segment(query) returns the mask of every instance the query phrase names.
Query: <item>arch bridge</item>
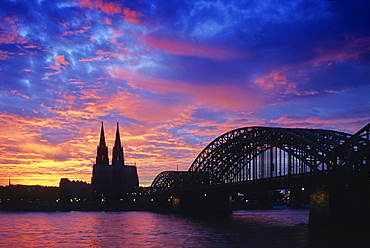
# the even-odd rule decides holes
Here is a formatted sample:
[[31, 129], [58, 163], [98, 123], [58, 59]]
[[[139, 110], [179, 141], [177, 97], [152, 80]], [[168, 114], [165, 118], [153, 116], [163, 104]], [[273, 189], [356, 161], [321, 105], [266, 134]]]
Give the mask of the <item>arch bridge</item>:
[[[370, 214], [354, 217], [354, 213], [369, 212], [370, 206], [370, 123], [354, 134], [322, 129], [288, 128], [256, 127], [246, 127], [233, 130], [226, 133], [213, 140], [197, 157], [187, 171], [163, 171], [153, 181], [151, 187], [156, 194], [164, 196], [172, 203], [172, 210], [184, 211], [195, 211], [226, 210], [231, 207], [225, 201], [232, 192], [244, 191], [270, 190], [293, 187], [306, 187], [310, 189], [310, 222], [332, 222], [339, 219], [366, 219], [370, 224]], [[200, 203], [196, 203], [194, 199], [198, 199]]]
[[290, 176], [288, 175], [310, 174], [315, 175], [341, 172], [350, 175], [360, 174], [365, 175], [369, 172], [370, 136], [370, 123], [353, 135], [338, 131], [319, 129], [285, 128], [257, 127], [248, 127], [236, 129], [228, 132], [213, 140], [198, 156], [187, 171], [166, 171], [159, 174], [152, 183], [152, 188], [172, 190], [206, 186], [219, 185], [247, 182], [255, 180]]

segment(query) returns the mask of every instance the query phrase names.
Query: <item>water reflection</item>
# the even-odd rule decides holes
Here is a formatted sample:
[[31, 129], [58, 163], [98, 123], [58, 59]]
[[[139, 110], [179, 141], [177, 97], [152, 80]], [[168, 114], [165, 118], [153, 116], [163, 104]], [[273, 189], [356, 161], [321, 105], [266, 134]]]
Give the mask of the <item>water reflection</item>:
[[196, 216], [185, 216], [162, 214], [147, 212], [78, 212], [56, 213], [0, 213], [0, 247], [367, 247], [370, 235], [369, 230], [365, 229], [333, 229], [309, 228], [308, 223], [308, 210], [269, 210], [267, 211], [237, 211], [230, 215], [224, 216]]

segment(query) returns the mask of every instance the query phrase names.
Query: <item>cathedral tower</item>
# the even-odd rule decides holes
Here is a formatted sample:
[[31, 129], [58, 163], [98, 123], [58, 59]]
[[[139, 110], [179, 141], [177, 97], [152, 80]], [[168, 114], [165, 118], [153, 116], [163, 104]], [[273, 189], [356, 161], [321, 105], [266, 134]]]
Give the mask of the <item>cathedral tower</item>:
[[124, 157], [123, 148], [121, 144], [118, 121], [117, 123], [116, 136], [114, 146], [112, 150], [112, 164], [109, 166], [108, 153], [108, 148], [106, 145], [103, 122], [101, 123], [101, 131], [99, 144], [97, 150], [96, 162], [93, 167], [92, 183], [92, 187], [94, 195], [94, 199], [100, 202], [105, 199], [111, 202], [116, 202], [126, 196], [126, 192], [130, 192], [138, 187], [138, 178], [136, 165], [124, 165]]
[[103, 122], [101, 124], [101, 130], [99, 146], [97, 148], [97, 154], [96, 161], [96, 165], [109, 165], [108, 152], [108, 148], [106, 145], [104, 133], [104, 129]]
[[113, 149], [112, 165], [115, 166], [124, 166], [124, 157], [123, 148], [121, 145], [119, 129], [119, 125], [117, 121], [117, 125], [115, 143]]

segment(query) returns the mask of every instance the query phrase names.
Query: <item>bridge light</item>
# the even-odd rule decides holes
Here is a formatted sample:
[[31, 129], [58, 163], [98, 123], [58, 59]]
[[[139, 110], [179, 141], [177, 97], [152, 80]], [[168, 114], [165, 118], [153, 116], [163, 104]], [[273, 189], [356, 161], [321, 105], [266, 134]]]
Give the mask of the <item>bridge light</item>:
[[204, 197], [208, 196], [206, 195], [208, 194], [204, 193]]
[[300, 189], [303, 191], [306, 189], [303, 187]]
[[154, 200], [152, 197], [151, 201], [153, 202]]

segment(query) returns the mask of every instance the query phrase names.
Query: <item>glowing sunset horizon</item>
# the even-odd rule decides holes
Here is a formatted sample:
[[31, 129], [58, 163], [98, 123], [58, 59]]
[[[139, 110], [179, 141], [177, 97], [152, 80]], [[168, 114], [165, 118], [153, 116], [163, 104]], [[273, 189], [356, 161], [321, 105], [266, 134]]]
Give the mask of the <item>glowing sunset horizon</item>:
[[252, 126], [318, 128], [354, 133], [370, 122], [370, 15], [370, 2], [363, 0], [354, 2], [342, 1], [303, 0], [277, 1], [200, 0], [190, 1], [131, 1], [93, 0], [19, 1], [5, 0], [0, 3], [0, 105], [0, 186], [7, 186], [10, 178], [12, 184], [58, 186], [61, 178], [90, 182], [100, 134], [100, 123], [104, 122], [105, 135], [110, 155], [114, 142], [117, 121], [120, 129], [126, 164], [136, 164], [141, 185], [149, 185], [158, 173], [168, 170], [187, 170], [204, 147], [223, 133], [237, 128]]

